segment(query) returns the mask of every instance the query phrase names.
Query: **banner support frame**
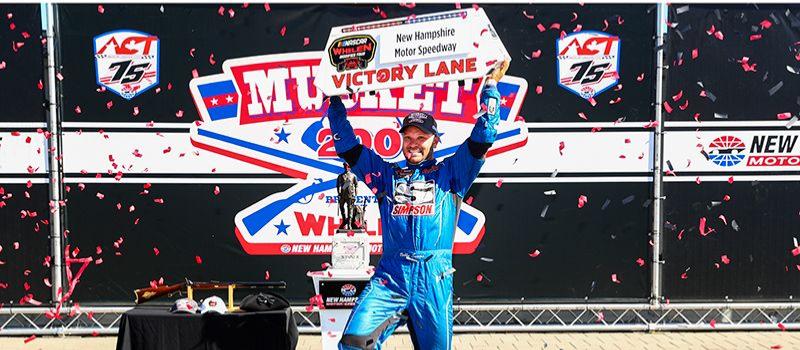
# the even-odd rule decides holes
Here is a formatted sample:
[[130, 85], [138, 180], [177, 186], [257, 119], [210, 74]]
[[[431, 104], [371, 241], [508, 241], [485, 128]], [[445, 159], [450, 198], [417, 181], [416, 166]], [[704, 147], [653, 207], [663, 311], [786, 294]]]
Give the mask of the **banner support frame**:
[[45, 8], [46, 21], [47, 55], [47, 94], [46, 101], [48, 109], [47, 116], [47, 128], [50, 132], [50, 137], [47, 141], [48, 159], [48, 178], [50, 202], [53, 206], [50, 210], [50, 236], [52, 263], [51, 272], [51, 300], [54, 305], [60, 302], [59, 292], [64, 292], [63, 285], [64, 268], [62, 251], [63, 213], [60, 206], [63, 201], [63, 169], [61, 163], [62, 156], [61, 141], [61, 132], [58, 113], [56, 82], [55, 33], [56, 28], [54, 4], [47, 2]]
[[663, 0], [658, 2], [656, 9], [656, 57], [655, 97], [654, 101], [655, 113], [655, 123], [653, 139], [653, 202], [652, 239], [651, 290], [650, 303], [654, 306], [660, 305], [662, 297], [662, 266], [664, 262], [661, 258], [662, 248], [662, 234], [663, 202], [665, 198], [662, 191], [663, 181], [662, 163], [663, 147], [663, 121], [662, 104], [664, 69], [664, 47], [666, 31], [666, 19], [668, 7]]

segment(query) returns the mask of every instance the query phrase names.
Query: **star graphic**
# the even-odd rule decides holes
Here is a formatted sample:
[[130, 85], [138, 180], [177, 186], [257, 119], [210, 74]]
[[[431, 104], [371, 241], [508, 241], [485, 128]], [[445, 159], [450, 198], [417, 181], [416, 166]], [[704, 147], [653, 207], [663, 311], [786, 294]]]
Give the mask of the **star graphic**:
[[276, 136], [278, 136], [278, 143], [280, 143], [282, 141], [288, 143], [288, 136], [292, 134], [290, 133], [285, 133], [284, 128], [281, 128], [281, 129], [280, 133], [276, 133]]
[[505, 106], [508, 101], [506, 100], [505, 96], [503, 96], [500, 101], [501, 103], [501, 105]]
[[227, 95], [225, 99], [226, 99], [226, 102], [231, 103], [233, 102], [233, 96], [229, 95]]
[[219, 100], [216, 98], [212, 98], [210, 101], [212, 105], [217, 105]]
[[288, 235], [287, 229], [290, 225], [284, 223], [284, 220], [281, 220], [280, 224], [276, 225], [274, 225], [278, 230], [276, 234], [277, 235], [281, 234], [282, 233]]

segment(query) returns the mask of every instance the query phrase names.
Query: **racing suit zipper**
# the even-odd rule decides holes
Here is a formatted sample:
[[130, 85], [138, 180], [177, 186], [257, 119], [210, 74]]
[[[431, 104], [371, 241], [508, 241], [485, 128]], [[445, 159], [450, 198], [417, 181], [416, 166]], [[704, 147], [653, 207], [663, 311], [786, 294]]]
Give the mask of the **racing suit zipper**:
[[[412, 241], [412, 247], [416, 250], [418, 250], [416, 235], [415, 228], [415, 215], [409, 215], [411, 237]], [[409, 190], [411, 196], [409, 199], [414, 206], [413, 193], [414, 193], [413, 186], [413, 179], [417, 170], [413, 170], [415, 171], [408, 177], [407, 182], [407, 187]]]

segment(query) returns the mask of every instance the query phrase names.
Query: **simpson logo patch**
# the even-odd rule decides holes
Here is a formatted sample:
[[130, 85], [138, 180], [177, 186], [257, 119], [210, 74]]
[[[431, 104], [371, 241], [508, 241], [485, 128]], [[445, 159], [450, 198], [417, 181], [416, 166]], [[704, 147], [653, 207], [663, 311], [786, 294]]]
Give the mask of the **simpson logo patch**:
[[395, 203], [392, 211], [392, 215], [397, 216], [427, 216], [435, 214], [435, 180], [429, 180], [427, 181], [415, 181], [410, 183], [399, 181], [395, 183], [394, 192], [393, 196]]

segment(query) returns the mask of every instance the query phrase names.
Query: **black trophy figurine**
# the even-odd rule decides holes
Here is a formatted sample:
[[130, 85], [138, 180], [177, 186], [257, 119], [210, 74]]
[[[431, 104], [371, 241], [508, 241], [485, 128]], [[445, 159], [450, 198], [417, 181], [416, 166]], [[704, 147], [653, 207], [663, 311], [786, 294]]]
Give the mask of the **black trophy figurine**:
[[355, 175], [351, 170], [349, 165], [345, 162], [344, 165], [345, 172], [339, 175], [337, 179], [337, 190], [339, 198], [338, 202], [340, 214], [342, 219], [342, 223], [339, 229], [353, 229], [360, 228], [360, 220], [363, 220], [363, 217], [356, 221], [355, 213], [356, 209], [357, 179]]

